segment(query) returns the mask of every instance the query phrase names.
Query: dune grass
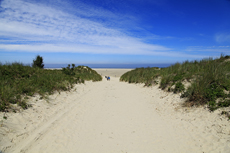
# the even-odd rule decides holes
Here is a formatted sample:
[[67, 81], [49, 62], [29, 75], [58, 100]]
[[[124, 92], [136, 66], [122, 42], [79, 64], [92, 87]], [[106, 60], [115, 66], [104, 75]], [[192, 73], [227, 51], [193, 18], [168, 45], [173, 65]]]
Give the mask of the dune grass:
[[132, 70], [124, 74], [120, 77], [120, 80], [123, 81], [131, 83], [145, 83], [146, 85], [150, 85], [155, 82], [155, 78], [159, 77], [161, 72], [159, 68], [153, 67], [154, 68], [147, 67], [149, 68], [137, 68], [134, 70]]
[[[215, 110], [221, 107], [230, 107], [230, 96], [229, 92], [230, 88], [230, 61], [227, 61], [230, 57], [221, 55], [221, 57], [217, 59], [210, 58], [197, 61], [186, 61], [182, 63], [177, 63], [166, 68], [163, 68], [159, 70], [155, 68], [138, 68], [129, 72], [128, 72], [121, 76], [120, 80], [125, 81], [131, 83], [143, 83], [147, 86], [157, 83], [157, 79], [160, 78], [160, 88], [164, 90], [171, 91], [175, 93], [181, 92], [181, 98], [187, 98], [186, 105], [192, 106], [197, 105], [195, 106], [207, 104], [211, 111]], [[184, 82], [192, 84], [185, 90]]]
[[68, 67], [62, 69], [63, 73], [65, 74], [74, 76], [79, 78], [79, 79], [84, 81], [85, 80], [90, 81], [88, 80], [97, 81], [101, 81], [102, 79], [101, 75], [100, 75], [94, 70], [86, 66], [81, 66], [75, 67], [75, 66], [73, 63], [71, 68], [69, 63]]
[[[56, 91], [66, 91], [72, 88], [74, 84], [80, 83], [84, 83], [85, 80], [89, 80], [98, 81], [102, 80], [102, 78], [97, 72], [93, 70], [88, 67], [82, 66], [75, 68], [71, 71], [75, 71], [74, 75], [70, 75], [66, 74], [63, 70], [52, 70], [37, 68], [33, 68], [29, 66], [26, 66], [20, 63], [14, 63], [10, 64], [6, 64], [4, 65], [0, 64], [0, 111], [7, 111], [11, 109], [11, 104], [17, 104], [25, 109], [29, 106], [26, 102], [27, 96], [33, 96], [36, 92], [42, 96], [53, 93]], [[82, 67], [84, 67], [83, 69], [82, 71]]]

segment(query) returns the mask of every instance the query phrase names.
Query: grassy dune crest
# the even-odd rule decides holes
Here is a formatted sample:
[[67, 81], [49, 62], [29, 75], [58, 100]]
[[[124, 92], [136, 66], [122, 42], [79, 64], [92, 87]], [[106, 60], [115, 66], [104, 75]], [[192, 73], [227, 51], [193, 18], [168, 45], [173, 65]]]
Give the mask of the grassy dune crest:
[[0, 111], [7, 111], [12, 108], [11, 105], [13, 104], [17, 104], [25, 110], [28, 106], [25, 99], [28, 99], [28, 96], [31, 96], [37, 93], [43, 96], [49, 94], [51, 94], [56, 91], [66, 91], [72, 88], [74, 84], [80, 83], [84, 83], [85, 80], [100, 81], [102, 80], [102, 77], [95, 71], [88, 67], [82, 66], [74, 68], [70, 71], [74, 72], [71, 76], [63, 71], [65, 70], [50, 70], [38, 68], [33, 68], [29, 66], [25, 66], [20, 63], [11, 63], [13, 64], [0, 65]]
[[[220, 58], [216, 59], [209, 58], [198, 61], [186, 61], [182, 63], [177, 63], [169, 67], [160, 69], [154, 68], [138, 68], [134, 70], [128, 72], [121, 76], [120, 81], [125, 81], [131, 83], [145, 83], [146, 87], [155, 84], [160, 83], [160, 88], [167, 91], [177, 93], [182, 93], [181, 96], [183, 98], [187, 98], [186, 105], [192, 106], [197, 105], [195, 106], [201, 105], [208, 104], [210, 110], [212, 111], [221, 107], [230, 107], [230, 93], [229, 95], [230, 87], [230, 56], [221, 56]], [[190, 85], [185, 89], [185, 83]]]

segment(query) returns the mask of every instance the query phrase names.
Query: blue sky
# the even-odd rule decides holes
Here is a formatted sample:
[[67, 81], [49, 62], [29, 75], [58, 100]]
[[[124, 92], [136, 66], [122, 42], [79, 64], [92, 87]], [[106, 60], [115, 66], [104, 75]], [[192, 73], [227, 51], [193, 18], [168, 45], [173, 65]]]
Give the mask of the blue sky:
[[157, 63], [172, 63], [205, 58], [210, 57], [219, 57], [221, 53], [228, 55], [230, 54], [230, 0], [64, 0], [0, 0], [0, 63], [15, 62], [31, 63], [37, 54], [42, 55], [45, 64], [58, 64], [67, 63], [90, 64], [107, 64], [105, 63], [118, 64]]

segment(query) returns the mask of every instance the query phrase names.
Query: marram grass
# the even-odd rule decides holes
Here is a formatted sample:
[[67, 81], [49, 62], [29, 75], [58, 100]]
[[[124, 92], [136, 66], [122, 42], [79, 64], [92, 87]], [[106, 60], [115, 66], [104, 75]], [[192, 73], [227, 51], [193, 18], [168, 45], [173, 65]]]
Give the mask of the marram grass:
[[13, 63], [11, 64], [0, 64], [0, 111], [7, 111], [11, 109], [11, 104], [17, 104], [25, 110], [28, 106], [25, 97], [35, 95], [33, 94], [37, 93], [43, 96], [49, 94], [51, 94], [56, 91], [66, 91], [72, 88], [74, 84], [80, 83], [84, 83], [85, 80], [100, 81], [102, 80], [102, 77], [95, 71], [88, 67], [83, 66], [77, 67], [73, 69], [75, 75], [69, 75], [65, 74], [63, 70], [52, 70], [36, 68], [33, 68], [29, 66], [25, 66], [20, 63]]
[[[220, 58], [216, 59], [209, 58], [198, 61], [186, 61], [182, 63], [177, 63], [169, 67], [160, 69], [152, 68], [138, 68], [134, 70], [128, 72], [122, 75], [120, 79], [121, 81], [125, 81], [131, 83], [145, 83], [146, 86], [149, 86], [153, 84], [158, 83], [157, 81], [160, 77], [160, 88], [167, 91], [172, 91], [175, 93], [181, 92], [181, 98], [187, 98], [186, 105], [193, 106], [208, 104], [210, 110], [212, 111], [221, 107], [230, 107], [230, 65], [229, 56], [221, 56]], [[190, 82], [191, 85], [186, 89], [185, 88], [183, 82]]]

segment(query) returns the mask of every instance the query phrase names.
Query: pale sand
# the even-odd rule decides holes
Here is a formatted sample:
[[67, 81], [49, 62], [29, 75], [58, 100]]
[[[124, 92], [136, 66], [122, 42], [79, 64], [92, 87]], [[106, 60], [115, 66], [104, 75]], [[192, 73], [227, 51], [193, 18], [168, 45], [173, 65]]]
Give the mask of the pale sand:
[[[0, 130], [0, 148], [2, 152], [11, 153], [74, 153], [159, 153], [161, 152], [166, 153], [206, 153], [215, 152], [227, 153], [230, 149], [230, 122], [223, 116], [219, 115], [220, 111], [210, 113], [207, 109], [201, 108], [183, 108], [179, 105], [184, 101], [179, 96], [171, 93], [167, 93], [161, 90], [156, 86], [147, 88], [140, 84], [130, 84], [123, 82], [119, 82], [119, 78], [111, 75], [117, 73], [112, 70], [108, 71], [113, 71], [106, 74], [111, 76], [111, 81], [107, 81], [104, 77], [102, 82], [86, 82], [86, 84], [76, 85], [74, 90], [70, 92], [64, 92], [50, 96], [47, 104], [47, 100], [39, 100], [38, 96], [31, 99], [30, 101], [33, 107], [19, 113], [7, 113], [8, 119], [4, 121]], [[0, 114], [2, 119], [3, 113]]]
[[93, 69], [97, 71], [97, 73], [103, 76], [106, 76], [119, 77], [123, 74], [129, 71], [134, 70], [132, 69]]

